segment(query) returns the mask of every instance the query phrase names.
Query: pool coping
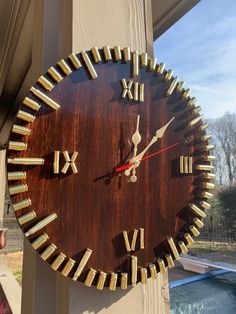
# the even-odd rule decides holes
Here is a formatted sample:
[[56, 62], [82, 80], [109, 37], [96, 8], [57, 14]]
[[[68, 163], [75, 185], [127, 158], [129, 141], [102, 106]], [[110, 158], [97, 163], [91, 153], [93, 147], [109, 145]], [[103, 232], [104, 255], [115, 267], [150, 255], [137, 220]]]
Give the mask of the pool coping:
[[1, 285], [13, 314], [21, 314], [21, 294], [22, 290], [19, 284], [13, 275], [8, 268], [7, 265], [0, 260], [0, 285]]

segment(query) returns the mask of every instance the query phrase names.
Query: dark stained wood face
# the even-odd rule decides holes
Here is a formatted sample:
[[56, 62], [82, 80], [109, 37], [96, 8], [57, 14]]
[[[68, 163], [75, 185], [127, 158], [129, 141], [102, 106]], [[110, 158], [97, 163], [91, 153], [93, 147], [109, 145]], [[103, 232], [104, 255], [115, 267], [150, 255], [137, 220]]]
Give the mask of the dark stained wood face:
[[[203, 159], [206, 154], [201, 151], [205, 144], [199, 140], [205, 131], [199, 132], [198, 127], [202, 122], [188, 128], [188, 122], [196, 117], [186, 106], [188, 99], [183, 98], [183, 92], [174, 91], [170, 97], [164, 96], [171, 81], [163, 80], [163, 76], [142, 67], [137, 78], [132, 78], [132, 68], [130, 63], [110, 62], [101, 62], [94, 66], [99, 77], [91, 81], [84, 67], [77, 70], [57, 84], [51, 92], [46, 92], [38, 83], [34, 86], [42, 91], [62, 107], [54, 112], [30, 92], [28, 96], [42, 105], [32, 125], [31, 135], [24, 138], [29, 148], [24, 152], [11, 153], [10, 157], [40, 157], [46, 159], [43, 166], [22, 166], [8, 165], [8, 171], [27, 171], [27, 183], [30, 191], [11, 197], [14, 203], [28, 197], [32, 200], [32, 207], [16, 211], [17, 218], [33, 209], [37, 215], [37, 219], [22, 226], [25, 232], [38, 221], [55, 211], [57, 219], [31, 237], [31, 241], [44, 232], [49, 236], [50, 241], [45, 244], [38, 250], [40, 254], [48, 243], [54, 243], [57, 248], [49, 262], [60, 252], [76, 261], [80, 260], [86, 248], [90, 248], [93, 252], [78, 281], [84, 279], [90, 267], [109, 273], [130, 272], [130, 254], [138, 256], [138, 266], [146, 267], [151, 263], [155, 263], [158, 258], [165, 259], [165, 254], [172, 253], [166, 241], [166, 237], [170, 236], [177, 241], [183, 239], [183, 235], [191, 223], [194, 215], [188, 207], [189, 203], [199, 202], [200, 188], [200, 171], [195, 170], [195, 165], [204, 163]], [[115, 169], [128, 163], [133, 154], [132, 136], [135, 131], [138, 115], [140, 115], [139, 131], [142, 139], [138, 147], [138, 154], [148, 145], [158, 129], [165, 125], [171, 118], [175, 117], [162, 138], [157, 140], [146, 153], [145, 157], [173, 144], [177, 145], [140, 163], [136, 170], [137, 180], [134, 184], [123, 172], [116, 173]], [[71, 166], [66, 174], [53, 174], [54, 151], [68, 151], [71, 156], [74, 151], [79, 152], [75, 162], [78, 174], [73, 174]], [[121, 82], [123, 78], [144, 84], [144, 102], [140, 102], [121, 98], [122, 90]], [[144, 228], [144, 249], [139, 249], [139, 232], [135, 252], [126, 252], [122, 231], [127, 230], [131, 242], [133, 229]], [[193, 174], [179, 174], [179, 160], [180, 156], [193, 156]], [[60, 170], [64, 166], [65, 160], [61, 152], [60, 157]], [[22, 121], [17, 119], [16, 123], [22, 125]], [[20, 139], [16, 135], [14, 140]]]

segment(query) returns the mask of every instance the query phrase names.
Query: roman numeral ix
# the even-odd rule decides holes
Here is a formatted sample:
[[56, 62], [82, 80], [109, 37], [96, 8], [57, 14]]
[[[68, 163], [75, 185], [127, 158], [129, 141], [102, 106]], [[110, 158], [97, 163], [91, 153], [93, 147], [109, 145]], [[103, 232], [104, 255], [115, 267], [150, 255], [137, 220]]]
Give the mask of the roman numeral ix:
[[[68, 151], [64, 151], [62, 152], [58, 151], [54, 151], [54, 156], [53, 169], [53, 173], [57, 174], [61, 172], [61, 173], [66, 174], [69, 169], [70, 168], [71, 168], [73, 173], [75, 174], [78, 173], [77, 166], [76, 168], [75, 162], [78, 155], [78, 152], [73, 152], [72, 156], [70, 158]], [[64, 157], [64, 161], [65, 161], [63, 166], [60, 171], [60, 159], [61, 153], [62, 153]]]

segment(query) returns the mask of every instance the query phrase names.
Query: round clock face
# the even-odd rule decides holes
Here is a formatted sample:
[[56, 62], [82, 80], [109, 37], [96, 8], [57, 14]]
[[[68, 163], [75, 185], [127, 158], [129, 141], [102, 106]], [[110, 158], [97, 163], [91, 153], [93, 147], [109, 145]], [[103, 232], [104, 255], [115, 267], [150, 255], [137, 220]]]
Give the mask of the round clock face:
[[73, 279], [84, 282], [86, 286], [95, 285], [100, 289], [107, 285], [111, 290], [140, 282], [146, 283], [148, 277], [156, 278], [158, 272], [165, 272], [167, 267], [172, 267], [179, 254], [187, 252], [187, 247], [199, 233], [206, 210], [210, 207], [207, 199], [212, 197], [211, 190], [214, 186], [211, 162], [214, 158], [209, 151], [214, 147], [207, 142], [210, 136], [206, 134], [207, 125], [202, 120], [196, 100], [172, 72], [165, 69], [164, 64], [156, 64], [156, 60], [148, 58], [147, 54], [130, 53], [129, 48], [119, 49], [106, 46], [100, 50], [94, 48], [90, 51], [73, 54], [53, 67], [36, 82], [23, 102], [16, 119], [9, 144], [8, 169], [9, 188], [16, 216], [26, 236], [41, 256], [52, 268]]

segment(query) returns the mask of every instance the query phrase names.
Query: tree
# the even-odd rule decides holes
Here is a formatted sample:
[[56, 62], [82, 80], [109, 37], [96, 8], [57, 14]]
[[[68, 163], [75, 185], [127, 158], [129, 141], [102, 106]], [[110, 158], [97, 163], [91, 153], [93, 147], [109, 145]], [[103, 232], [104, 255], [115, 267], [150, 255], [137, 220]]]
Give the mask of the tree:
[[225, 220], [228, 229], [228, 233], [231, 239], [236, 239], [236, 186], [230, 186], [226, 188], [220, 191], [219, 191], [218, 195], [220, 203], [221, 204], [220, 209], [222, 216]]
[[[218, 156], [216, 163], [216, 169], [220, 177], [219, 179], [223, 181], [224, 173], [226, 173], [228, 180], [227, 180], [230, 185], [233, 185], [236, 181], [235, 174], [236, 176], [236, 114], [226, 113], [223, 116], [215, 120], [210, 120], [210, 127], [216, 147], [215, 152]], [[226, 167], [223, 166], [224, 162]]]

